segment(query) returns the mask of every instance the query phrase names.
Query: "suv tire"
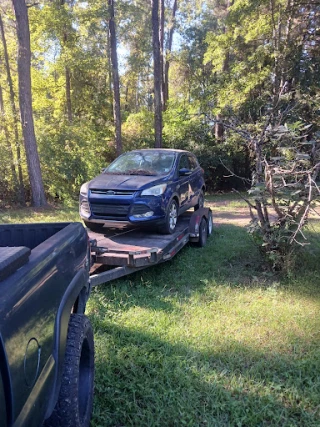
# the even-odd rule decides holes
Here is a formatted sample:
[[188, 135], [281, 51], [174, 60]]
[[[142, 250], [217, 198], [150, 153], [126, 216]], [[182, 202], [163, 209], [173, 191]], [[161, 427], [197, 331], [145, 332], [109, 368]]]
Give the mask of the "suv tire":
[[162, 226], [158, 229], [161, 234], [172, 234], [175, 230], [178, 218], [178, 206], [177, 202], [173, 199], [172, 199], [168, 206], [164, 225]]
[[194, 211], [198, 211], [197, 210], [204, 207], [204, 194], [203, 190], [201, 190], [199, 195], [197, 204], [194, 207]]

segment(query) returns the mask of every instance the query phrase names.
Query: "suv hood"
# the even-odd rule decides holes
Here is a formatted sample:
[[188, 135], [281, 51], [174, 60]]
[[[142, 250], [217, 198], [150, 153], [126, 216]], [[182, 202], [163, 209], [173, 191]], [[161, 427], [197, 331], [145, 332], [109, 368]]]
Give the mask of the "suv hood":
[[127, 175], [105, 174], [101, 174], [89, 182], [89, 189], [99, 189], [122, 190], [138, 190], [146, 188], [152, 185], [156, 185], [165, 181], [167, 177], [152, 176], [136, 175]]

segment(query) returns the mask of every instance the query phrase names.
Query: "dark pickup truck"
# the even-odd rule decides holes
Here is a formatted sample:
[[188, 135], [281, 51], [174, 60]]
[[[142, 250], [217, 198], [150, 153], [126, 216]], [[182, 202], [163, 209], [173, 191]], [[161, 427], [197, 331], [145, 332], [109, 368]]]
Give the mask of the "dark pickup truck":
[[54, 223], [50, 224], [0, 224], [0, 427], [28, 427], [50, 426], [71, 427], [89, 427], [92, 408], [94, 372], [94, 348], [92, 327], [84, 313], [86, 304], [90, 291], [89, 272], [90, 266], [90, 251], [87, 233], [81, 223]]

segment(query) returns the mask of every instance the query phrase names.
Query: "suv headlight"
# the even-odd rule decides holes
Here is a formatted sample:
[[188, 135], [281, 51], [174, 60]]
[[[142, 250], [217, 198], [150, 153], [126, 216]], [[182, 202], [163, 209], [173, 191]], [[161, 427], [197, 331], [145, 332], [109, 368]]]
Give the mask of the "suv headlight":
[[88, 189], [89, 183], [87, 183], [89, 182], [85, 183], [81, 186], [80, 191], [80, 193], [81, 195], [86, 197], [88, 194]]
[[165, 191], [167, 187], [167, 184], [161, 184], [149, 188], [142, 191], [141, 196], [157, 196], [162, 195]]

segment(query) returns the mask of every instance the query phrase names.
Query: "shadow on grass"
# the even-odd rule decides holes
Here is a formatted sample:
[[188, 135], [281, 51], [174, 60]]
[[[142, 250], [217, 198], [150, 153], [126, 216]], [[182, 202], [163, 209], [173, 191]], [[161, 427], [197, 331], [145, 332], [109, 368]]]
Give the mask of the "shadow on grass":
[[[320, 338], [317, 318], [307, 323], [302, 317], [297, 329], [290, 332], [282, 353], [279, 349], [279, 337], [268, 336], [271, 344], [259, 349], [258, 342], [256, 347], [239, 342], [230, 332], [207, 339], [206, 345], [196, 345], [198, 333], [200, 341], [204, 331], [193, 331], [196, 337], [187, 344], [184, 333], [179, 334], [179, 328], [166, 330], [173, 322], [189, 318], [183, 310], [197, 298], [201, 301], [200, 308], [211, 303], [216, 289], [225, 290], [227, 296], [229, 288], [240, 292], [257, 288], [267, 291], [277, 281], [277, 286], [285, 290], [279, 298], [290, 300], [292, 293], [302, 294], [302, 300], [310, 299], [313, 304], [319, 299], [319, 286], [315, 280], [319, 275], [319, 263], [320, 247], [315, 233], [309, 236], [316, 242], [312, 249], [308, 248], [300, 259], [300, 266], [291, 278], [285, 280], [266, 274], [259, 252], [243, 228], [234, 226], [222, 226], [215, 230], [206, 248], [186, 247], [171, 261], [102, 286], [94, 294], [94, 302], [90, 314], [96, 333], [96, 389], [93, 426], [298, 426], [320, 426], [319, 404], [320, 394]], [[129, 321], [131, 314], [142, 316], [146, 308], [149, 316], [139, 322]], [[238, 323], [245, 329], [248, 317]], [[241, 310], [251, 309], [242, 302], [239, 306]], [[301, 331], [303, 327], [309, 328], [304, 335]], [[259, 317], [259, 305], [254, 313]], [[133, 307], [134, 311], [122, 318]], [[281, 325], [281, 312], [278, 319]], [[315, 304], [309, 307], [315, 310]]]
[[171, 344], [154, 335], [100, 321], [94, 317], [93, 321], [97, 334], [98, 347], [97, 351], [94, 414], [91, 426], [241, 426], [320, 426], [319, 406], [320, 390], [320, 382], [318, 374], [320, 367], [320, 352], [316, 352], [313, 359], [297, 360], [291, 355], [285, 356], [278, 354], [266, 354], [232, 341], [223, 349], [202, 352], [181, 344]]

